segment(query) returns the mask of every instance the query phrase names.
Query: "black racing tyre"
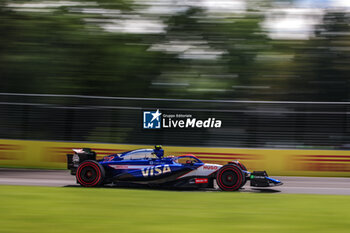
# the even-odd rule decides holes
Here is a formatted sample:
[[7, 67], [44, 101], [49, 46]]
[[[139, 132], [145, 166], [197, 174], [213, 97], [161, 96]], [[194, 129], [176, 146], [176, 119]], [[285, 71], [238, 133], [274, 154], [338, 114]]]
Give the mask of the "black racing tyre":
[[238, 165], [241, 169], [242, 170], [248, 171], [247, 170], [247, 169], [244, 164], [243, 165], [240, 161], [238, 164]]
[[239, 189], [245, 182], [245, 178], [244, 174], [241, 169], [238, 166], [230, 164], [224, 166], [220, 168], [216, 175], [216, 177], [217, 183], [220, 189], [224, 191], [235, 191]]
[[81, 186], [88, 187], [94, 187], [102, 185], [105, 177], [105, 171], [103, 167], [98, 162], [91, 160], [87, 160], [80, 164], [77, 170], [76, 174], [76, 178], [78, 182]]
[[[240, 168], [241, 168], [242, 171], [248, 171], [244, 164], [238, 161], [232, 161], [234, 162], [229, 162], [229, 164], [232, 164], [238, 166]], [[246, 184], [247, 180], [247, 179], [246, 177], [243, 183], [242, 183], [240, 188], [244, 186]]]
[[[239, 162], [240, 163], [238, 163], [240, 168], [241, 168], [242, 171], [248, 171], [244, 164], [243, 164]], [[244, 181], [241, 186], [242, 187], [246, 184], [247, 180], [245, 177]]]

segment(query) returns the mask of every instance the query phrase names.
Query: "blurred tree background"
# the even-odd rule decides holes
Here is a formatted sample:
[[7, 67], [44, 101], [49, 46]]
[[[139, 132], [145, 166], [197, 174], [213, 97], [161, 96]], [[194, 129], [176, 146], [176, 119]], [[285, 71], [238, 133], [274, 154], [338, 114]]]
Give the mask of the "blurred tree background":
[[[316, 148], [347, 148], [350, 137], [349, 116], [349, 106], [346, 102], [336, 104], [293, 101], [349, 102], [350, 46], [350, 2], [338, 0], [106, 0], [22, 0], [18, 1], [0, 0], [0, 138], [154, 144], [210, 146]], [[187, 129], [183, 131], [174, 129], [146, 130], [142, 127], [142, 111], [158, 108], [169, 113], [189, 113], [200, 119], [214, 118], [223, 120], [223, 127], [216, 129]], [[133, 98], [98, 98], [94, 96], [119, 97], [146, 97], [165, 98], [157, 101]], [[3, 93], [60, 94], [69, 96], [35, 95], [12, 95]], [[287, 102], [256, 102], [236, 100], [291, 101]]]
[[[249, 0], [217, 1], [204, 0], [196, 1], [174, 0], [133, 0], [59, 1], [12, 1], [0, 0], [0, 92], [67, 94], [113, 96], [224, 99], [275, 100], [349, 101], [349, 84], [348, 75], [350, 70], [349, 27], [349, 17], [348, 8], [299, 5], [301, 1], [274, 1], [270, 0], [258, 1]], [[295, 27], [304, 23], [307, 27]]]

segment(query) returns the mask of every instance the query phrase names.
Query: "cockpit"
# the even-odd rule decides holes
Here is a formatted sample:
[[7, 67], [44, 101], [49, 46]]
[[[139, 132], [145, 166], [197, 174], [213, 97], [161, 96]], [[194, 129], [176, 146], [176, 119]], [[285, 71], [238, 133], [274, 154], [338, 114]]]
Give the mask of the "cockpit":
[[115, 154], [108, 156], [104, 157], [103, 161], [107, 161], [134, 160], [155, 160], [160, 161], [167, 164], [182, 164], [180, 165], [202, 164], [203, 162], [197, 158], [197, 157], [191, 154], [189, 154], [178, 156], [174, 156], [164, 157], [164, 150], [160, 147], [162, 146], [155, 146], [155, 149], [140, 149], [124, 152], [119, 154]]
[[132, 160], [149, 159], [155, 159], [157, 158], [156, 154], [155, 154], [153, 149], [138, 149], [140, 150], [136, 150], [125, 152], [119, 155], [119, 157], [125, 160]]
[[155, 149], [142, 149], [134, 150], [122, 153], [117, 155], [124, 160], [140, 160], [147, 159], [145, 160], [154, 159], [159, 159], [163, 158], [164, 154], [164, 150], [160, 147], [162, 146], [155, 146]]
[[172, 159], [174, 163], [182, 164], [183, 165], [187, 164], [187, 165], [191, 164], [200, 163], [204, 163], [195, 156], [193, 155], [181, 155], [183, 156], [173, 157]]

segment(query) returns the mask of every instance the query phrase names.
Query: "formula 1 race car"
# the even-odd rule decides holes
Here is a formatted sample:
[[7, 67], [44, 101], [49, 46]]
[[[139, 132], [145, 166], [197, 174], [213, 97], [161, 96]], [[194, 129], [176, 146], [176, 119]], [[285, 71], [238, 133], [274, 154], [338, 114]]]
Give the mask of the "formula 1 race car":
[[164, 157], [164, 150], [159, 146], [155, 146], [155, 149], [141, 149], [129, 151], [122, 153], [109, 155], [100, 160], [96, 160], [96, 153], [90, 149], [73, 149], [74, 154], [67, 154], [67, 160], [68, 168], [81, 186], [88, 187], [100, 186], [106, 184], [139, 184], [160, 187], [191, 188], [213, 188], [215, 179], [219, 188], [224, 191], [235, 191], [241, 188], [249, 179], [251, 186], [257, 187], [266, 187], [282, 185], [281, 181], [268, 177], [266, 171], [259, 171], [249, 172], [243, 164], [238, 161], [232, 161], [225, 165], [212, 164], [204, 163], [194, 155], [189, 154], [178, 156], [174, 156]]

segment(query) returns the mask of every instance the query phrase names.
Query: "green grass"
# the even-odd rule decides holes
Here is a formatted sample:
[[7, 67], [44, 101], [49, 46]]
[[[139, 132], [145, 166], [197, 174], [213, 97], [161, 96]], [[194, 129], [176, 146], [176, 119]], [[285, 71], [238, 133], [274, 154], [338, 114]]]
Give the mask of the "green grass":
[[315, 232], [319, 233], [328, 232], [350, 232], [350, 196], [312, 195], [240, 193], [224, 192], [188, 192], [103, 188], [62, 188], [15, 186], [0, 186], [0, 232], [30, 232], [34, 233], [49, 232], [69, 232], [122, 233], [126, 232], [149, 233], [159, 232], [194, 233], [251, 232], [258, 233]]

